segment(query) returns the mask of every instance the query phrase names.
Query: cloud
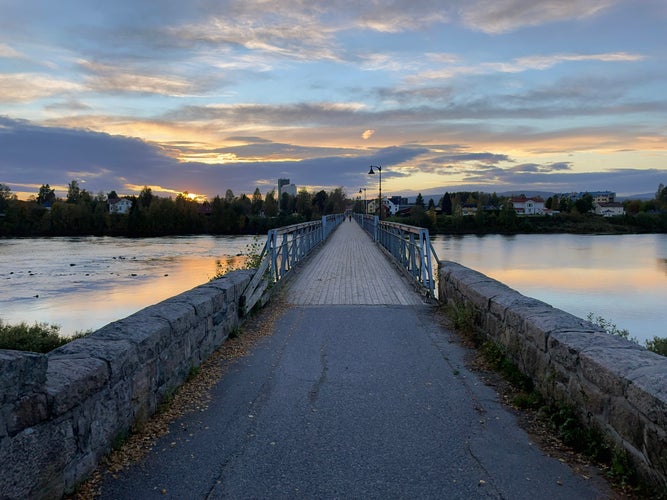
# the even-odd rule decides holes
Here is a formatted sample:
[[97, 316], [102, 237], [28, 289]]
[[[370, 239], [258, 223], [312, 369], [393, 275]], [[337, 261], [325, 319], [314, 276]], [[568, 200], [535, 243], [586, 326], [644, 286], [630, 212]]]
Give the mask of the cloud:
[[[88, 130], [40, 126], [29, 122], [0, 117], [0, 170], [3, 176], [0, 181], [10, 187], [35, 186], [46, 183], [64, 189], [72, 179], [79, 179], [83, 188], [93, 193], [115, 190], [119, 193], [137, 193], [143, 185], [156, 186], [155, 192], [162, 197], [185, 191], [206, 195], [210, 198], [231, 189], [237, 194], [250, 193], [259, 185], [268, 190], [276, 184], [278, 178], [289, 177], [297, 186], [326, 189], [342, 186], [350, 193], [356, 193], [360, 186], [370, 185], [367, 173], [370, 164], [383, 166], [383, 182], [387, 181], [395, 192], [408, 192], [409, 188], [399, 189], [419, 172], [427, 172], [442, 179], [450, 179], [449, 192], [462, 185], [475, 185], [486, 191], [503, 191], [518, 186], [525, 190], [575, 191], [608, 189], [623, 194], [654, 192], [659, 182], [667, 185], [667, 170], [653, 169], [615, 169], [601, 173], [574, 172], [570, 162], [517, 163], [509, 156], [502, 153], [466, 151], [457, 145], [426, 145], [417, 143], [369, 150], [319, 148], [272, 142], [256, 137], [235, 137], [240, 145], [217, 149], [217, 153], [234, 155], [242, 160], [219, 163], [205, 163], [200, 161], [178, 162], [167, 148], [138, 139], [95, 132]], [[263, 155], [286, 157], [290, 151], [299, 158], [277, 162], [258, 158]], [[420, 190], [432, 192], [438, 184], [433, 182]]]
[[537, 26], [549, 23], [573, 19], [583, 19], [593, 17], [610, 8], [618, 2], [618, 0], [479, 0], [468, 3], [461, 9], [461, 16], [465, 24], [471, 28], [491, 34], [500, 34], [505, 33], [529, 26]]
[[362, 133], [362, 137], [364, 140], [368, 140], [369, 139], [375, 134], [375, 130], [373, 129], [367, 129]]
[[25, 55], [14, 49], [8, 45], [0, 43], [0, 58], [13, 58], [17, 59], [26, 57]]
[[8, 103], [27, 102], [47, 97], [67, 95], [82, 91], [83, 87], [77, 83], [48, 76], [48, 75], [24, 73], [14, 73], [12, 74], [0, 74], [0, 102]]
[[637, 62], [645, 59], [644, 55], [625, 52], [613, 52], [609, 53], [585, 54], [559, 54], [526, 56], [513, 59], [508, 62], [484, 62], [474, 65], [463, 65], [449, 64], [443, 68], [424, 71], [407, 79], [411, 82], [418, 82], [424, 80], [449, 79], [464, 75], [481, 75], [499, 73], [520, 73], [528, 71], [543, 71], [550, 69], [559, 64], [570, 62]]

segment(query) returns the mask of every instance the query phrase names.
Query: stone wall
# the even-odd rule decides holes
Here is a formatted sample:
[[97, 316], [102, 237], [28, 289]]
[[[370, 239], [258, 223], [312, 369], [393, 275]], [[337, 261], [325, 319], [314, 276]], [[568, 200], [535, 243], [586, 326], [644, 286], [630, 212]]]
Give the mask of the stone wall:
[[576, 408], [584, 419], [589, 421], [616, 443], [627, 450], [645, 478], [662, 489], [667, 488], [667, 358], [653, 353], [634, 343], [605, 333], [599, 327], [538, 300], [530, 298], [480, 273], [453, 262], [440, 262], [439, 296], [442, 303], [473, 308], [476, 328], [502, 346], [523, 373], [531, 377], [539, 390], [549, 400]]
[[230, 332], [239, 326], [238, 306], [239, 298], [252, 275], [252, 271], [234, 271], [221, 278], [164, 301], [104, 327], [84, 338], [76, 340], [45, 355], [0, 350], [0, 498], [59, 498], [93, 470], [104, 455], [136, 425], [154, 413], [162, 401], [176, 390], [196, 367], [224, 342]]

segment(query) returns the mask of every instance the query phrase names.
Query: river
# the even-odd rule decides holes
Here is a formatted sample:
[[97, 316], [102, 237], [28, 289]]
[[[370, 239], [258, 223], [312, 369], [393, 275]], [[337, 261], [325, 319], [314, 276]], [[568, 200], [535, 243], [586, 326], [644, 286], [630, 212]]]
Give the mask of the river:
[[62, 335], [69, 336], [78, 331], [93, 330], [129, 315], [143, 308], [207, 282], [217, 273], [216, 259], [225, 266], [241, 268], [244, 260], [241, 254], [247, 253], [254, 240], [252, 236], [186, 236], [136, 239], [111, 237], [35, 238], [0, 239], [0, 319], [9, 324], [42, 322], [60, 325]]
[[532, 235], [434, 236], [433, 245], [440, 259], [454, 261], [483, 273], [510, 286], [524, 295], [536, 298], [584, 319], [591, 313], [615, 324], [621, 329], [626, 329], [641, 343], [656, 336], [667, 338], [667, 234], [613, 235], [531, 234]]
[[[248, 236], [187, 236], [137, 239], [103, 237], [0, 239], [0, 319], [7, 323], [42, 322], [60, 325], [63, 335], [94, 329], [206, 282], [217, 273], [216, 259], [231, 267], [242, 267], [243, 259], [240, 254], [247, 253], [255, 238]], [[667, 337], [667, 235], [536, 235], [434, 236], [433, 244], [440, 259], [456, 261], [503, 282], [522, 293], [584, 318], [591, 312], [626, 329], [641, 342], [656, 336]]]

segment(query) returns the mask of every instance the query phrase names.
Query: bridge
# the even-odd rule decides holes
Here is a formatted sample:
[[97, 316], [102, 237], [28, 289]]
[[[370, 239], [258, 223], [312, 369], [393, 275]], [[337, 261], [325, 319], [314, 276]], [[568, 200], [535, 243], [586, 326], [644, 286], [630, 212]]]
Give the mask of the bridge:
[[[499, 344], [548, 399], [570, 404], [625, 451], [657, 492], [667, 485], [667, 360], [629, 342], [606, 335], [587, 322], [522, 295], [481, 274], [452, 262], [437, 261], [425, 230], [364, 217], [331, 216], [319, 221], [270, 231], [256, 271], [238, 271], [133, 314], [45, 355], [0, 350], [0, 498], [59, 498], [94, 470], [105, 454], [135, 426], [140, 426], [239, 325], [255, 309], [270, 332], [249, 354], [231, 363], [213, 390], [208, 408], [180, 417], [144, 460], [113, 476], [105, 476], [101, 498], [479, 498], [607, 498], [612, 496], [605, 482], [578, 473], [539, 450], [495, 392], [466, 366], [466, 351], [444, 321], [439, 304], [450, 303], [469, 309], [477, 327]], [[270, 315], [260, 307], [271, 299]]]
[[577, 475], [564, 464], [541, 453], [516, 423], [516, 417], [499, 403], [497, 395], [464, 366], [464, 353], [449, 330], [443, 327], [433, 306], [393, 264], [355, 220], [346, 220], [288, 281], [282, 291], [287, 306], [275, 322], [272, 335], [221, 379], [208, 410], [183, 417], [143, 463], [105, 482], [102, 498], [146, 498], [167, 496], [173, 498], [516, 498], [595, 498], [603, 496], [601, 486]]

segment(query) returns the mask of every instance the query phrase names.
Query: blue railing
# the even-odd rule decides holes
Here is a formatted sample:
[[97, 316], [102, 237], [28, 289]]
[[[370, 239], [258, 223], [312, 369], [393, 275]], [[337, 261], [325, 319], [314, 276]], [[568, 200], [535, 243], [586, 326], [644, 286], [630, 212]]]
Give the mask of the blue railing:
[[324, 215], [321, 220], [276, 228], [268, 231], [266, 242], [259, 256], [259, 265], [253, 277], [243, 293], [240, 302], [240, 314], [245, 315], [258, 302], [262, 300], [268, 287], [284, 278], [286, 274], [313, 250], [318, 245], [324, 241], [345, 218], [344, 214]]
[[[430, 240], [428, 229], [398, 223], [379, 221], [377, 216], [359, 214], [355, 214], [355, 218], [364, 230], [393, 257], [396, 262], [422, 287], [427, 291], [429, 297], [437, 298], [437, 289], [435, 282], [439, 260]], [[434, 262], [436, 267], [434, 272]]]

